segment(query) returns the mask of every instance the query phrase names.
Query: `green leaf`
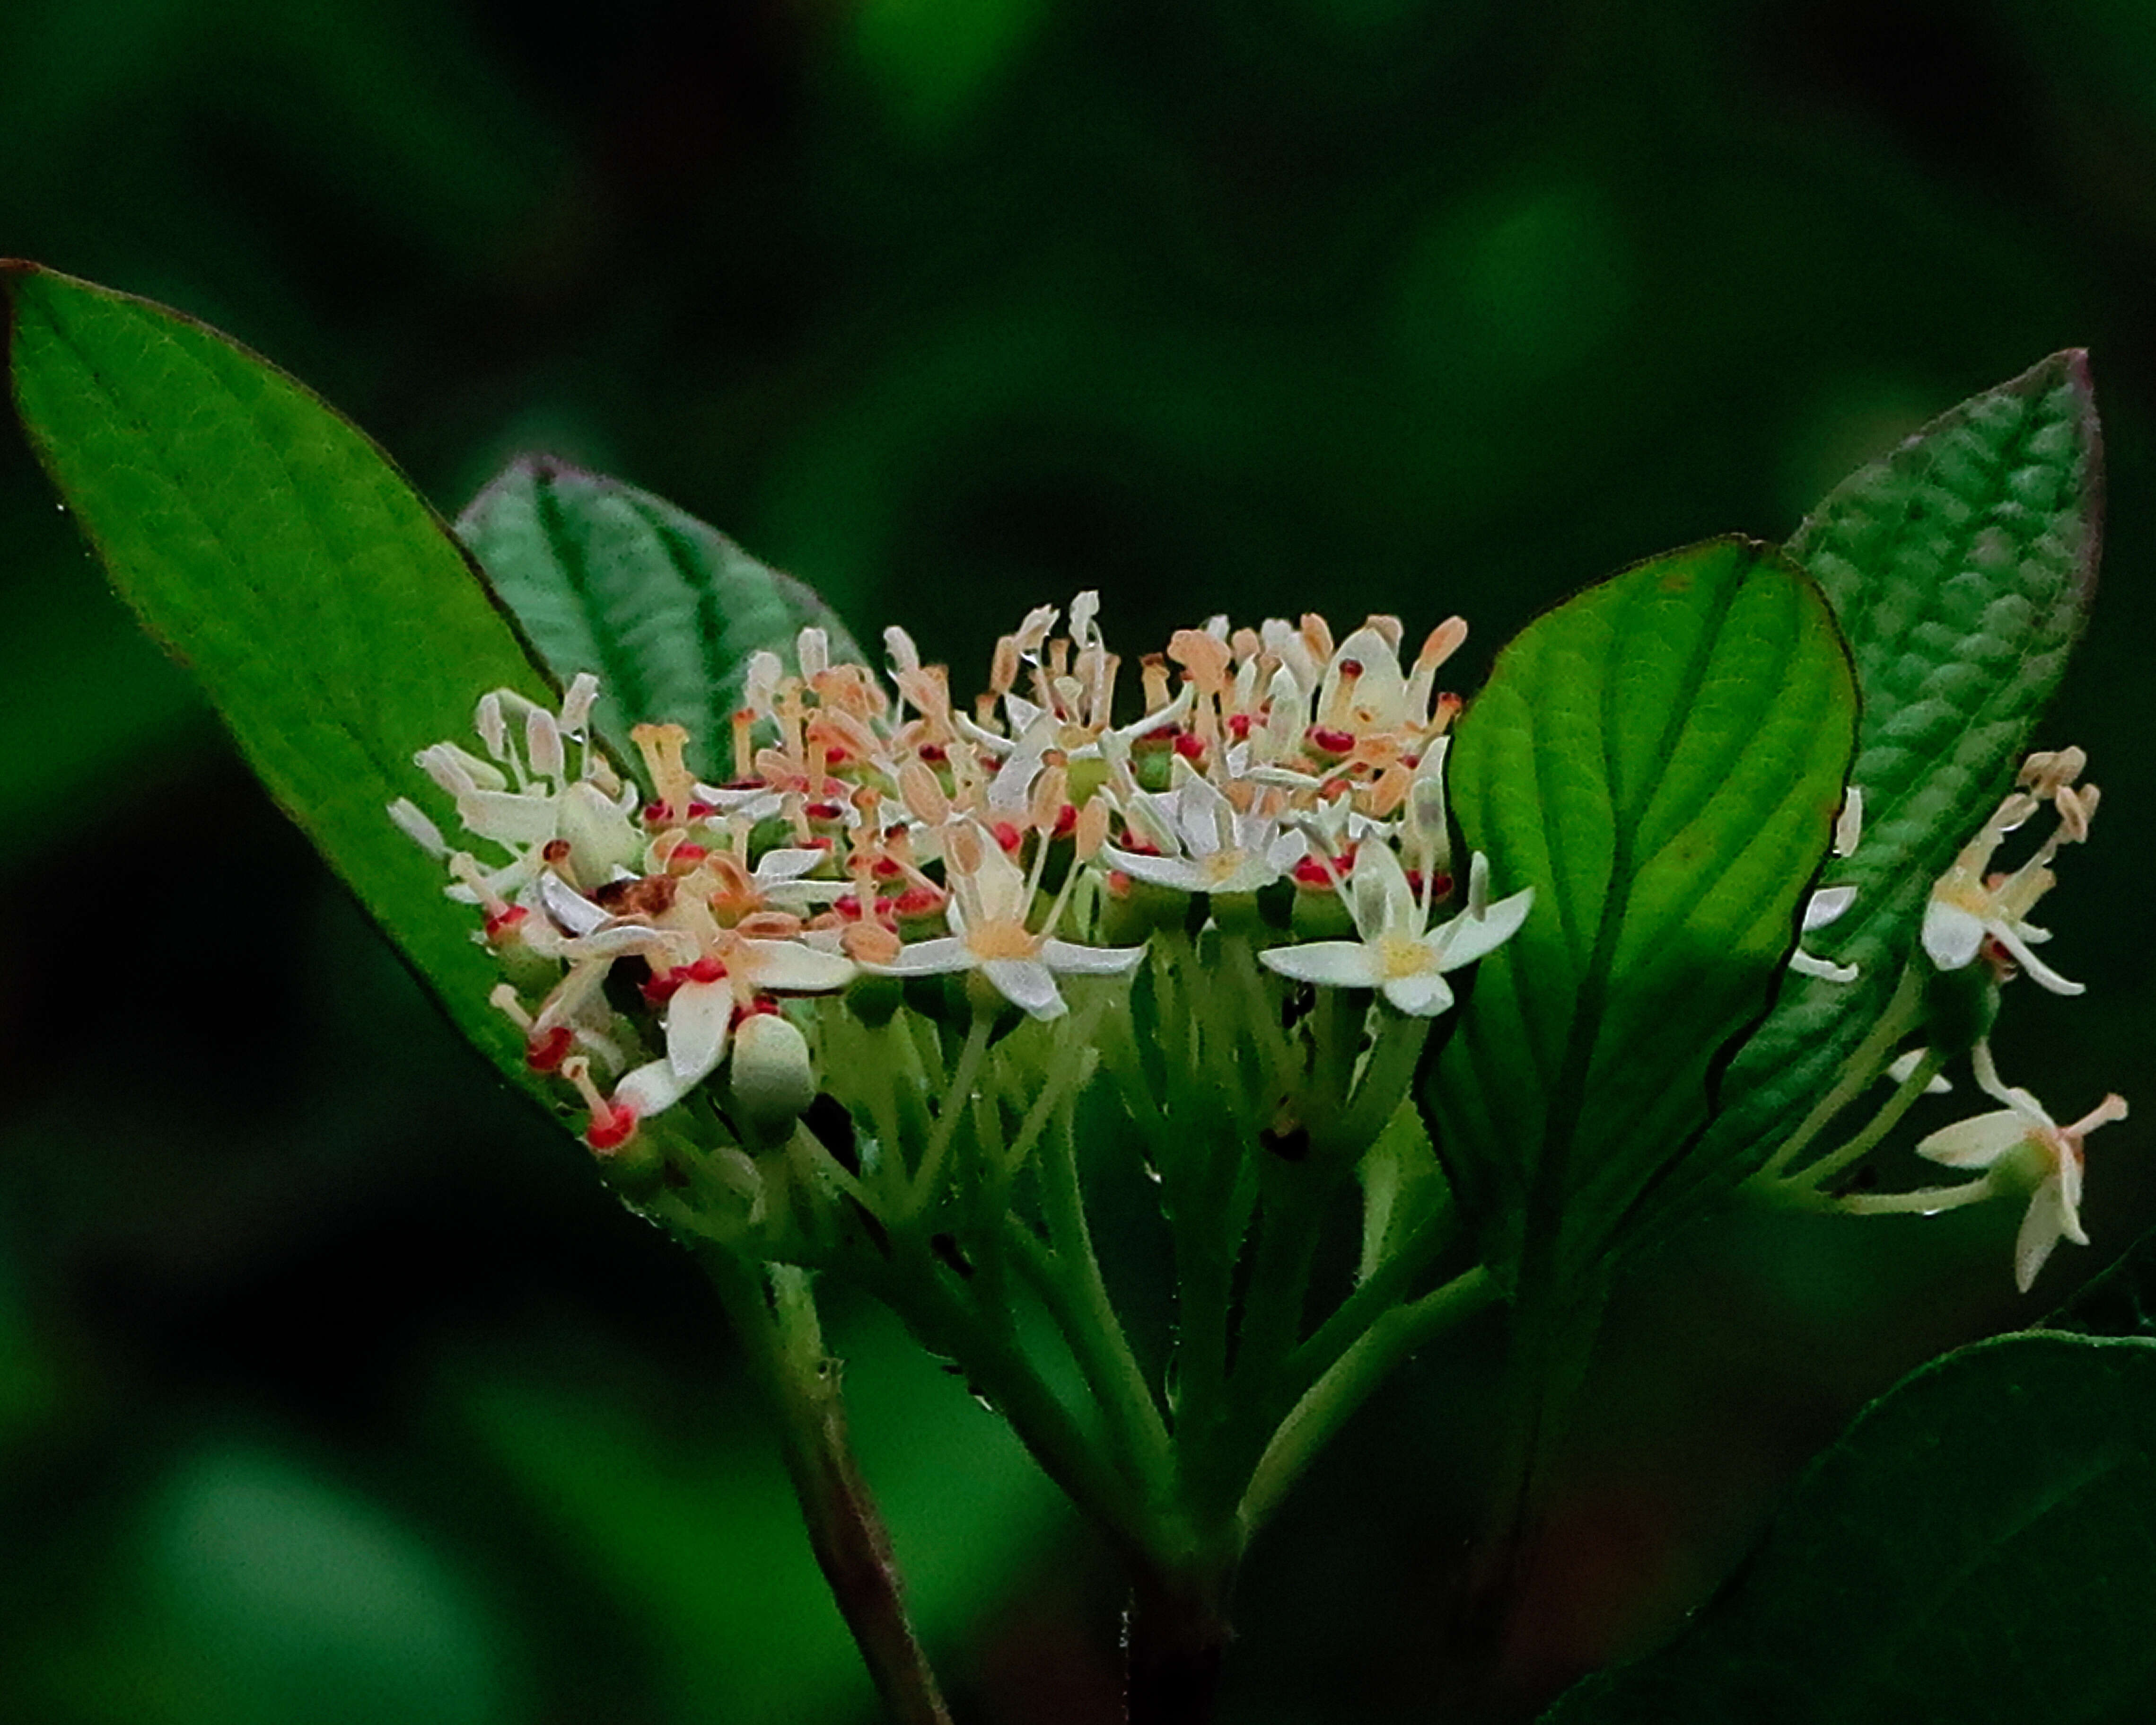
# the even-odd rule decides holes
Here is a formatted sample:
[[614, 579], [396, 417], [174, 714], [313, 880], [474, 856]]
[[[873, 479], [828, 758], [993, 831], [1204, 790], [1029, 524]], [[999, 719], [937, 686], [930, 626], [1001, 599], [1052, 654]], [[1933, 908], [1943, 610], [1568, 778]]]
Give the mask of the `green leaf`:
[[[442, 869], [387, 820], [386, 804], [424, 786], [413, 752], [468, 731], [475, 696], [497, 685], [543, 697], [544, 682], [443, 524], [372, 443], [295, 381], [213, 331], [165, 308], [18, 262], [0, 264], [11, 319], [13, 398], [35, 449], [117, 588], [152, 633], [192, 669], [253, 768], [477, 1045], [521, 1080], [522, 1038], [485, 1003], [498, 975], [494, 959], [472, 942], [470, 912], [444, 898]], [[237, 881], [229, 903], [204, 907], [245, 938], [246, 885]]]
[[1735, 1060], [1723, 1087], [1723, 1110], [1709, 1132], [1717, 1162], [1764, 1149], [1821, 1095], [1882, 1011], [1916, 943], [1928, 891], [2005, 789], [2036, 719], [2056, 688], [2093, 587], [2100, 536], [2101, 444], [2085, 355], [2066, 352], [1955, 408], [1888, 456], [1845, 480], [1808, 518], [1788, 547], [1821, 585], [1849, 641], [1864, 706], [1853, 783], [1865, 793], [1866, 829], [1855, 855], [1830, 864], [1825, 882], [1857, 889], [1851, 911], [1809, 941], [1807, 948], [1861, 968], [1854, 984], [1791, 978], [1774, 1014]]
[[1870, 1408], [1802, 1479], [1753, 1563], [1676, 1644], [1636, 1665], [1588, 1680], [1545, 1715], [1546, 1725], [1898, 1725], [1911, 1720], [1953, 1720], [1959, 1725], [2075, 1725], [2156, 1717], [2156, 1343], [2021, 1333], [1962, 1349], [1920, 1370]]
[[1718, 1052], [1766, 1010], [1794, 938], [1799, 900], [1825, 851], [1855, 736], [1855, 693], [1847, 660], [1819, 590], [1784, 557], [1753, 542], [1725, 538], [1667, 555], [1623, 572], [1537, 619], [1500, 653], [1488, 684], [1461, 721], [1450, 762], [1455, 809], [1468, 845], [1490, 855], [1496, 893], [1535, 889], [1535, 906], [1518, 935], [1481, 963], [1456, 1031], [1424, 1093], [1441, 1156], [1496, 1273], [1512, 1279], [1527, 1250], [1560, 1289], [1589, 1277], [1614, 1239], [1635, 1235], [1708, 1118], [1710, 1074]]
[[834, 660], [860, 661], [862, 655], [836, 615], [808, 587], [756, 561], [726, 536], [649, 492], [542, 457], [516, 460], [472, 501], [456, 527], [552, 671], [564, 683], [580, 670], [598, 673], [605, 691], [597, 712], [600, 731], [624, 760], [635, 759], [628, 733], [633, 723], [678, 721], [690, 732], [690, 762], [706, 776], [732, 777], [728, 721], [741, 704], [747, 660], [759, 649], [776, 651], [791, 665], [798, 631], [813, 624], [829, 633]]

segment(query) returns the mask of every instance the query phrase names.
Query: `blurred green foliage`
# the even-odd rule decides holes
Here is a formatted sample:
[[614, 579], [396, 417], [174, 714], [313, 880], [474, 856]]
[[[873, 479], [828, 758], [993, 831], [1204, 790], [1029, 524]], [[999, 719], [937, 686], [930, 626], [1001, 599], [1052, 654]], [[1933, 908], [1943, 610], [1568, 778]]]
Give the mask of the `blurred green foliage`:
[[[830, 0], [567, 5], [23, 0], [0, 13], [0, 249], [167, 300], [240, 335], [350, 411], [451, 511], [511, 453], [535, 444], [654, 489], [820, 588], [864, 634], [901, 619], [965, 680], [1024, 606], [1097, 584], [1120, 640], [1219, 610], [1470, 616], [1466, 680], [1531, 614], [1621, 562], [1727, 529], [1780, 536], [1832, 481], [1933, 413], [2066, 345], [2090, 347], [2110, 445], [2112, 541], [2092, 629], [2041, 742], [2082, 742], [2109, 796], [2094, 845], [2068, 858], [2054, 950], [2089, 1000], [2014, 999], [2000, 1059], [2056, 1108], [2135, 1086], [2156, 1012], [2138, 870], [2156, 760], [2124, 734], [2148, 704], [2156, 252], [2156, 23], [2138, 0], [1684, 0], [1659, 5], [1425, 0]], [[0, 867], [17, 910], [0, 985], [0, 1715], [54, 1722], [861, 1720], [867, 1694], [821, 1598], [706, 1291], [657, 1236], [610, 1207], [571, 1142], [495, 1090], [228, 756], [181, 676], [135, 635], [10, 430], [0, 445], [7, 632]], [[1625, 1288], [1558, 1491], [1553, 1546], [1513, 1677], [1523, 1707], [1582, 1668], [1656, 1642], [1748, 1546], [1779, 1489], [1867, 1395], [1938, 1348], [2035, 1316], [2156, 1215], [2156, 1183], [2130, 1124], [2097, 1142], [2087, 1215], [2097, 1240], [2015, 1301], [2004, 1207], [1917, 1223], [1742, 1219], [1679, 1240]], [[1414, 1364], [1291, 1499], [1247, 1574], [1226, 1712], [1239, 1722], [1417, 1719], [1484, 1453], [1488, 1336]], [[1100, 1721], [1112, 1712], [1114, 1583], [956, 1384], [867, 1314], [839, 1314], [861, 1441], [962, 1708], [976, 1719]]]

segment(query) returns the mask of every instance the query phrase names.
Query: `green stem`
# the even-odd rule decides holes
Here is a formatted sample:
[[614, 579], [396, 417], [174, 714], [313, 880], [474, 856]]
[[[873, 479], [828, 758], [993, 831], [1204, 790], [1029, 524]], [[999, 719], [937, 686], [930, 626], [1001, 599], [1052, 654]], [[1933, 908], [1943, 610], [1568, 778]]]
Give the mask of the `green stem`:
[[1410, 1304], [1395, 1307], [1376, 1320], [1323, 1373], [1290, 1411], [1265, 1450], [1243, 1497], [1237, 1517], [1246, 1535], [1262, 1524], [1296, 1479], [1382, 1381], [1411, 1353], [1490, 1303], [1498, 1292], [1486, 1269], [1478, 1266]]
[[1897, 1043], [1921, 1020], [1922, 984], [1915, 967], [1906, 968], [1887, 1006], [1876, 1024], [1846, 1062], [1837, 1082], [1818, 1102], [1749, 1183], [1762, 1186], [1779, 1179], [1792, 1162], [1872, 1081]]
[[977, 1013], [973, 1018], [967, 1039], [952, 1076], [942, 1098], [929, 1141], [912, 1182], [908, 1209], [908, 1219], [919, 1217], [934, 1203], [943, 1163], [960, 1121], [967, 1111], [984, 1060], [993, 1023], [987, 1014]]
[[835, 1363], [826, 1357], [807, 1271], [774, 1266], [767, 1282], [757, 1268], [721, 1248], [699, 1252], [777, 1419], [781, 1447], [816, 1559], [891, 1718], [898, 1725], [952, 1725], [932, 1671], [908, 1619], [890, 1538], [849, 1445]]
[[1794, 1196], [1815, 1196], [1824, 1184], [1868, 1153], [1904, 1116], [1945, 1065], [1942, 1057], [1928, 1055], [1899, 1086], [1869, 1124], [1846, 1143], [1780, 1183]]
[[1404, 1290], [1428, 1266], [1452, 1236], [1455, 1214], [1449, 1200], [1425, 1220], [1361, 1283], [1289, 1359], [1289, 1383], [1298, 1398], [1331, 1368], [1385, 1313], [1394, 1308]]

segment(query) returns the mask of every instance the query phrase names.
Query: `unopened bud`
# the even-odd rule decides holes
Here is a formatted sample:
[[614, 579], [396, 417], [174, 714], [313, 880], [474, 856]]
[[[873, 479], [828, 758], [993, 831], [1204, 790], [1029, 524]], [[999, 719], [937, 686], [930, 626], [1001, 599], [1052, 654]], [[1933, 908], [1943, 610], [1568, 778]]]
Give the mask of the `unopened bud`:
[[814, 1063], [807, 1041], [800, 1030], [782, 1014], [759, 1011], [745, 1019], [736, 1031], [731, 1065], [731, 1081], [734, 1096], [750, 1119], [763, 1132], [774, 1134], [788, 1128], [814, 1101], [817, 1091]]

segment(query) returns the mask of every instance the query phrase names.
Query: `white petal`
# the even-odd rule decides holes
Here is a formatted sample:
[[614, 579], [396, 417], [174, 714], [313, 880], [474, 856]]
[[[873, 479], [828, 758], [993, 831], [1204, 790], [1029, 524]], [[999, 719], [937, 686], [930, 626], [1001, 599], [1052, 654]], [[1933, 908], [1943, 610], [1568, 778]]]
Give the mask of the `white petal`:
[[1258, 956], [1266, 967], [1291, 978], [1329, 986], [1374, 988], [1383, 978], [1383, 965], [1373, 949], [1360, 942], [1327, 941], [1266, 949]]
[[668, 1064], [685, 1089], [709, 1075], [722, 1059], [733, 1011], [733, 996], [729, 984], [723, 981], [685, 983], [675, 992], [668, 1004], [665, 1032]]
[[1792, 952], [1788, 961], [1789, 968], [1804, 976], [1845, 985], [1857, 979], [1861, 973], [1858, 967], [1839, 964], [1799, 949]]
[[1399, 1011], [1415, 1016], [1434, 1016], [1445, 1010], [1453, 1003], [1454, 994], [1440, 973], [1434, 971], [1386, 979], [1381, 985], [1382, 993]]
[[750, 985], [760, 990], [797, 993], [821, 993], [844, 988], [855, 975], [855, 966], [850, 959], [803, 946], [793, 941], [750, 939], [740, 941], [733, 949], [732, 963], [740, 967]]
[[400, 798], [387, 807], [391, 821], [430, 855], [438, 859], [445, 859], [449, 852], [447, 843], [435, 824], [408, 798]]
[[1829, 925], [1845, 915], [1856, 896], [1857, 890], [1855, 886], [1844, 886], [1819, 890], [1810, 895], [1805, 905], [1802, 923], [1803, 932], [1810, 932]]
[[1414, 895], [1400, 863], [1388, 845], [1368, 842], [1359, 848], [1349, 875], [1348, 887], [1357, 931], [1368, 941], [1385, 933], [1414, 933], [1419, 932], [1419, 916]]
[[2018, 1234], [2015, 1248], [2016, 1288], [2026, 1294], [2061, 1238], [2073, 1239], [2076, 1244], [2087, 1244], [2077, 1221], [2066, 1207], [2056, 1178], [2042, 1183], [2033, 1195]]
[[1973, 961], [1985, 934], [1983, 922], [1969, 911], [1934, 898], [1928, 903], [1922, 927], [1921, 942], [1934, 965], [1941, 970], [1959, 969]]
[[[1890, 1063], [1885, 1070], [1884, 1076], [1897, 1086], [1907, 1082], [1928, 1054], [1928, 1048], [1919, 1047], [1907, 1051]], [[1930, 1095], [1950, 1093], [1953, 1086], [1942, 1073], [1934, 1075], [1927, 1086], [1925, 1094]]]
[[538, 877], [536, 886], [540, 902], [548, 916], [559, 926], [573, 936], [590, 935], [608, 920], [608, 911], [550, 872]]
[[459, 817], [466, 829], [476, 835], [509, 844], [543, 843], [556, 837], [559, 821], [555, 799], [550, 796], [524, 795], [509, 792], [476, 790], [461, 794], [457, 800]]
[[631, 1070], [618, 1083], [611, 1100], [618, 1106], [627, 1106], [640, 1120], [672, 1106], [692, 1086], [678, 1077], [668, 1060], [661, 1059]]
[[759, 886], [792, 881], [810, 872], [830, 858], [830, 851], [813, 848], [783, 848], [769, 850], [757, 861], [753, 875]]
[[2085, 985], [2067, 979], [2038, 958], [2013, 925], [2001, 919], [1981, 925], [1994, 936], [2033, 981], [2051, 992], [2063, 995], [2077, 995], [2085, 992]]
[[1916, 1145], [1917, 1153], [1948, 1167], [1985, 1168], [2030, 1137], [2031, 1123], [2019, 1110], [2008, 1109], [1973, 1117], [1933, 1132]]
[[1048, 966], [1036, 959], [993, 958], [983, 962], [980, 968], [991, 983], [1009, 1001], [1035, 1018], [1047, 1019], [1062, 1015], [1067, 1009]]
[[1123, 851], [1111, 846], [1104, 846], [1100, 855], [1106, 865], [1137, 880], [1183, 892], [1198, 892], [1207, 889], [1206, 874], [1199, 866], [1183, 857], [1152, 855]]
[[1142, 957], [1147, 949], [1142, 946], [1101, 948], [1050, 939], [1043, 942], [1040, 958], [1053, 973], [1070, 974], [1113, 975], [1128, 973]]
[[1443, 925], [1431, 937], [1440, 968], [1447, 970], [1457, 968], [1481, 957], [1515, 934], [1532, 907], [1534, 889], [1530, 886], [1488, 906], [1483, 915], [1462, 914]]
[[976, 962], [963, 939], [952, 935], [905, 944], [897, 957], [886, 963], [864, 963], [860, 968], [871, 973], [903, 976], [946, 973], [972, 968]]

